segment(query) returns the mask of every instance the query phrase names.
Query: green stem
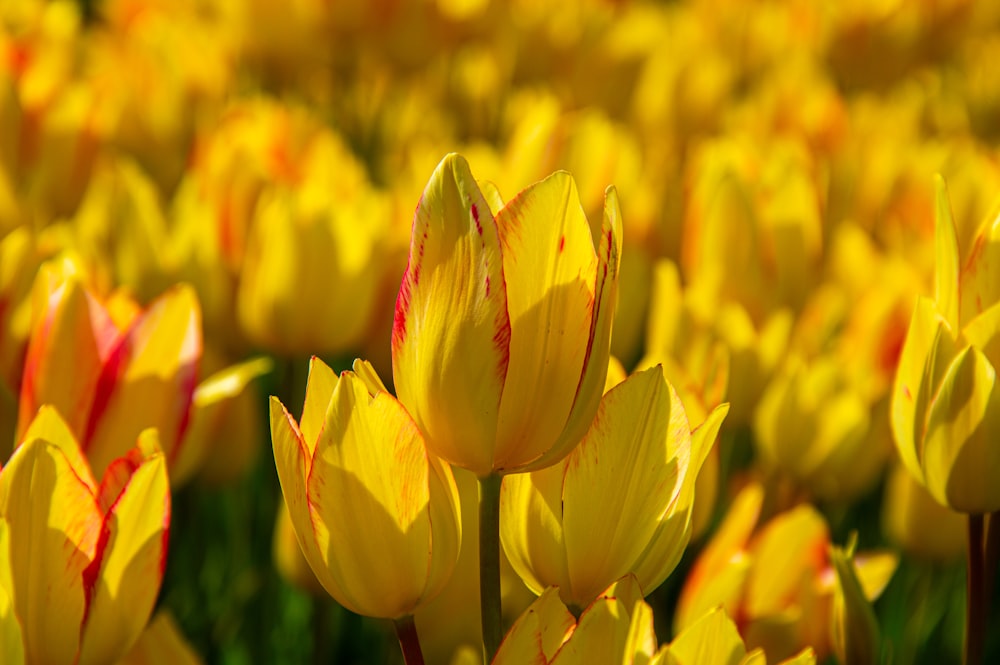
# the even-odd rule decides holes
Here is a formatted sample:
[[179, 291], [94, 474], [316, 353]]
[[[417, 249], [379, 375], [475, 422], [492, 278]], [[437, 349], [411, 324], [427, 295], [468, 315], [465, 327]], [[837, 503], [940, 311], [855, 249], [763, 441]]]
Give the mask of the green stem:
[[424, 665], [424, 661], [418, 635], [413, 616], [408, 615], [394, 621], [395, 630], [400, 643], [405, 665]]
[[985, 631], [984, 556], [984, 518], [982, 514], [968, 514], [968, 557], [967, 580], [967, 607], [964, 664], [969, 665], [982, 665]]
[[500, 577], [499, 506], [502, 477], [496, 473], [479, 479], [479, 544], [480, 566], [480, 591], [483, 644], [486, 665], [491, 663], [499, 647], [502, 636]]

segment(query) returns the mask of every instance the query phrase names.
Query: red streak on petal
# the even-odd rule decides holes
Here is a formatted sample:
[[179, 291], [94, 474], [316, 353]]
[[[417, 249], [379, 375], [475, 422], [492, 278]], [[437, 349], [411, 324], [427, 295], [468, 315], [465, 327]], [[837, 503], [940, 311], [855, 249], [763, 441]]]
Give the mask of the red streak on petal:
[[475, 204], [471, 204], [470, 208], [474, 221], [478, 233], [482, 238], [483, 234], [483, 230], [482, 226], [480, 222], [478, 209]]
[[395, 308], [391, 344], [394, 349], [402, 345], [406, 337], [406, 318], [410, 308], [411, 290], [411, 269], [409, 263], [403, 276], [397, 298]]
[[565, 244], [565, 235], [562, 235], [560, 238], [558, 248], [558, 250], [561, 254], [564, 250]]

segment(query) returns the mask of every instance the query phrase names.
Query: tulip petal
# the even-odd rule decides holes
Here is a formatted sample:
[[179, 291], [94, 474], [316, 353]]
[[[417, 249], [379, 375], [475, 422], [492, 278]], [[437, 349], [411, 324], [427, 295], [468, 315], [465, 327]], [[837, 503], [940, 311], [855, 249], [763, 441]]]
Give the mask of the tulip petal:
[[169, 464], [179, 455], [181, 439], [187, 426], [197, 378], [197, 366], [202, 352], [201, 315], [196, 295], [190, 287], [182, 285], [172, 289], [156, 300], [133, 324], [106, 364], [98, 384], [83, 446], [95, 474], [100, 476], [111, 461], [123, 455], [142, 430], [152, 426], [157, 429]]
[[423, 599], [431, 563], [431, 533], [429, 519], [429, 472], [427, 454], [419, 431], [399, 402], [385, 392], [371, 398], [363, 382], [350, 372], [343, 372], [335, 390], [308, 479], [308, 500], [313, 512], [317, 544], [341, 591], [333, 596], [350, 609], [366, 616], [394, 618], [413, 613]]
[[[85, 631], [79, 661], [82, 665], [115, 662], [128, 651], [141, 634], [149, 619], [159, 590], [165, 567], [170, 517], [170, 489], [164, 455], [156, 449], [149, 437], [155, 437], [155, 430], [147, 430], [144, 441], [126, 457], [109, 466], [110, 486], [121, 485], [108, 509], [94, 562], [83, 575], [88, 596]], [[121, 461], [132, 470], [125, 481], [110, 475], [122, 473], [115, 467]]]
[[69, 663], [75, 661], [80, 643], [85, 607], [83, 573], [93, 558], [102, 521], [89, 487], [76, 476], [70, 463], [59, 447], [42, 439], [32, 439], [18, 448], [0, 475], [0, 517], [7, 521], [9, 532], [11, 570], [15, 571], [14, 584], [14, 607], [22, 625], [26, 662]]
[[423, 596], [428, 599], [435, 597], [439, 594], [450, 579], [461, 550], [462, 530], [462, 519], [458, 487], [450, 468], [441, 459], [428, 454], [427, 459], [429, 467], [428, 479], [429, 489], [428, 517], [430, 524], [430, 547], [433, 551], [427, 576], [427, 582]]
[[284, 499], [289, 512], [302, 553], [319, 582], [331, 596], [338, 587], [325, 562], [325, 553], [320, 550], [316, 542], [313, 519], [307, 500], [307, 478], [312, 462], [309, 448], [304, 440], [295, 421], [278, 399], [272, 396], [270, 400], [270, 425], [275, 464]]
[[24, 367], [20, 397], [16, 440], [22, 441], [24, 432], [42, 404], [52, 404], [79, 438], [84, 433], [102, 366], [118, 340], [119, 332], [101, 306], [76, 279], [69, 279], [56, 286], [47, 283], [55, 278], [42, 271], [36, 282], [34, 298], [34, 319]]
[[921, 483], [925, 482], [921, 463], [926, 409], [937, 383], [937, 379], [954, 355], [955, 345], [952, 334], [944, 320], [935, 310], [933, 302], [925, 298], [918, 298], [901, 352], [894, 384], [891, 405], [891, 421], [893, 434], [900, 457], [906, 467]]
[[981, 351], [995, 368], [1000, 366], [1000, 301], [968, 322], [962, 330], [962, 336], [966, 342]]
[[747, 652], [735, 625], [722, 608], [716, 608], [703, 616], [681, 632], [671, 643], [669, 649], [679, 662], [685, 665], [694, 665], [703, 663], [717, 665], [738, 665]]
[[956, 229], [945, 183], [941, 175], [935, 175], [935, 300], [938, 309], [954, 330], [958, 330], [960, 301], [959, 282], [959, 256]]
[[45, 405], [40, 408], [21, 439], [26, 442], [35, 439], [42, 439], [59, 448], [78, 479], [86, 485], [92, 495], [96, 495], [98, 491], [98, 486], [94, 479], [88, 463], [84, 457], [77, 442], [69, 428], [56, 409], [50, 405]]
[[1000, 301], [1000, 214], [989, 220], [977, 231], [972, 248], [960, 276], [960, 285], [962, 297], [962, 321], [967, 321]]
[[[502, 471], [520, 469], [553, 447], [567, 424], [587, 357], [596, 301], [594, 292], [597, 261], [592, 234], [571, 175], [559, 171], [519, 194], [499, 212], [496, 219], [503, 245], [503, 262], [511, 327], [510, 358], [505, 389], [500, 404], [495, 468]], [[607, 370], [607, 356], [595, 387], [598, 401]]]
[[589, 433], [567, 460], [567, 470], [563, 493], [564, 509], [563, 524], [569, 568], [575, 602], [585, 603], [613, 580], [633, 571], [660, 524], [674, 508], [682, 491], [690, 462], [690, 430], [684, 410], [676, 393], [667, 383], [659, 365], [633, 375], [605, 396]]
[[573, 616], [561, 601], [558, 589], [550, 586], [518, 618], [505, 637], [491, 665], [547, 665], [574, 631], [576, 624]]
[[528, 466], [527, 470], [542, 468], [562, 458], [587, 434], [604, 392], [603, 387], [608, 379], [611, 333], [618, 301], [618, 286], [622, 237], [622, 226], [620, 208], [616, 189], [610, 186], [606, 192], [604, 212], [598, 254], [595, 294], [588, 345], [581, 378], [567, 423], [558, 441], [537, 460]]
[[642, 592], [634, 577], [629, 575], [615, 583], [586, 607], [571, 638], [562, 647], [552, 661], [553, 665], [584, 663], [620, 663], [625, 655], [631, 630], [631, 616], [635, 605], [642, 600]]
[[15, 613], [13, 573], [10, 560], [10, 542], [9, 529], [5, 520], [0, 517], [0, 661], [13, 665], [24, 665], [25, 658], [21, 626]]
[[1000, 488], [996, 481], [1000, 474], [1000, 448], [995, 444], [1000, 428], [1000, 392], [996, 385], [997, 378], [995, 369], [978, 349], [970, 346], [961, 351], [949, 367], [929, 407], [922, 463], [927, 486], [933, 496], [941, 503], [961, 512], [984, 513], [1000, 509]]
[[184, 637], [176, 622], [168, 610], [161, 610], [151, 621], [126, 657], [119, 661], [119, 665], [202, 665], [202, 660]]
[[300, 426], [302, 439], [305, 445], [305, 451], [306, 459], [312, 460], [319, 437], [322, 432], [331, 400], [339, 379], [336, 373], [320, 359], [314, 356], [310, 359], [305, 398]]
[[829, 535], [825, 521], [815, 509], [806, 504], [781, 514], [773, 519], [759, 532], [754, 540], [752, 562], [744, 600], [746, 614], [750, 618], [777, 616], [787, 609], [786, 599], [796, 595], [796, 590], [807, 580], [812, 580], [826, 565], [826, 549], [829, 544]]
[[421, 428], [431, 449], [439, 456], [480, 476], [491, 473], [501, 395], [508, 370], [510, 327], [504, 271], [497, 226], [464, 158], [451, 154], [440, 163], [427, 186], [414, 217], [408, 265], [397, 298], [392, 340], [393, 374], [398, 397]]
[[572, 595], [562, 523], [563, 513], [562, 493], [565, 467], [561, 464], [527, 474], [515, 474], [504, 477], [501, 492], [501, 542], [512, 567], [528, 588], [539, 595], [549, 586], [558, 586], [565, 598]]

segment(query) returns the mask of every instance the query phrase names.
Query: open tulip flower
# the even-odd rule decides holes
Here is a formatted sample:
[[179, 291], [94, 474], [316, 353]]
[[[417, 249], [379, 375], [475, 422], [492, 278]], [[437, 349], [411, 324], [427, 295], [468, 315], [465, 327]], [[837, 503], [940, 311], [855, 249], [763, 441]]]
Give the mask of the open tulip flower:
[[458, 491], [449, 467], [427, 451], [421, 433], [400, 403], [385, 389], [369, 364], [356, 361], [354, 371], [337, 375], [319, 359], [312, 358], [302, 418], [297, 423], [276, 397], [271, 399], [271, 429], [275, 461], [282, 490], [303, 555], [325, 590], [347, 609], [366, 616], [403, 620], [440, 591], [451, 575], [460, 551], [461, 527]]
[[392, 341], [393, 375], [399, 400], [406, 405], [435, 454], [482, 477], [544, 468], [563, 458], [586, 433], [600, 400], [608, 366], [611, 328], [617, 297], [621, 226], [617, 195], [612, 187], [606, 193], [603, 223], [596, 234], [584, 214], [572, 176], [560, 171], [533, 185], [502, 207], [495, 189], [480, 190], [465, 159], [452, 153], [439, 164], [426, 187], [414, 217], [409, 259], [397, 299]]
[[891, 407], [893, 433], [902, 462], [939, 503], [960, 512], [979, 514], [1000, 510], [1000, 394], [996, 374], [1000, 358], [1000, 218], [991, 219], [979, 230], [965, 263], [960, 262], [956, 231], [943, 181], [938, 181], [935, 245], [935, 298], [920, 297], [915, 307], [898, 366]]
[[583, 608], [606, 586], [625, 574], [633, 573], [644, 590], [654, 590], [676, 566], [690, 538], [695, 479], [724, 419], [728, 405], [718, 406], [695, 433], [691, 432], [683, 406], [658, 365], [633, 375], [606, 394], [591, 428], [582, 441], [562, 463], [533, 473], [505, 477], [501, 493], [501, 541], [514, 569], [536, 594], [551, 586], [558, 586], [564, 602]]
[[155, 430], [145, 430], [139, 437], [137, 445], [109, 465], [98, 485], [70, 429], [53, 408], [44, 406], [27, 428], [21, 444], [0, 473], [0, 660], [6, 664], [36, 663], [78, 665], [116, 663], [140, 636], [153, 609], [164, 571], [171, 507], [165, 456], [159, 449]]

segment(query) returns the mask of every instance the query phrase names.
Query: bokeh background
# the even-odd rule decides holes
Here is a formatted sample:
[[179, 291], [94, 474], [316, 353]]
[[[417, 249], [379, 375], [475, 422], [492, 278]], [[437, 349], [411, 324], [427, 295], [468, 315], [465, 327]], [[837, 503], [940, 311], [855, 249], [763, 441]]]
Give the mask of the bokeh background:
[[[193, 651], [208, 663], [401, 663], [389, 626], [354, 615], [293, 583], [294, 542], [277, 530], [281, 498], [269, 445], [265, 395], [273, 393], [298, 412], [310, 354], [344, 370], [357, 355], [370, 359], [390, 381], [389, 339], [395, 295], [406, 260], [413, 209], [434, 166], [447, 152], [459, 152], [507, 198], [558, 168], [573, 173], [590, 219], [599, 219], [605, 186], [614, 183], [620, 192], [625, 229], [621, 294], [611, 350], [625, 369], [665, 362], [690, 412], [702, 413], [722, 400], [732, 404], [700, 509], [700, 532], [672, 577], [651, 596], [661, 640], [669, 638], [674, 609], [689, 568], [748, 477], [766, 483], [766, 517], [809, 502], [823, 514], [835, 544], [857, 533], [860, 550], [899, 552], [899, 566], [875, 606], [893, 664], [955, 662], [961, 648], [964, 613], [963, 531], [958, 516], [934, 507], [898, 469], [888, 421], [889, 390], [915, 297], [932, 292], [935, 173], [946, 179], [964, 257], [981, 222], [994, 218], [1000, 198], [1000, 3], [965, 0], [702, 0], [680, 1], [322, 0], [3, 0], [0, 9], [0, 439], [12, 442], [35, 276], [44, 262], [75, 272], [102, 298], [125, 292], [142, 306], [179, 281], [192, 285], [200, 302], [205, 346], [200, 376], [251, 358], [270, 358], [270, 371], [253, 381], [217, 416], [209, 451], [189, 482], [175, 489], [169, 558], [158, 608], [169, 609]], [[988, 630], [987, 662], [1000, 662], [1000, 621]]]

